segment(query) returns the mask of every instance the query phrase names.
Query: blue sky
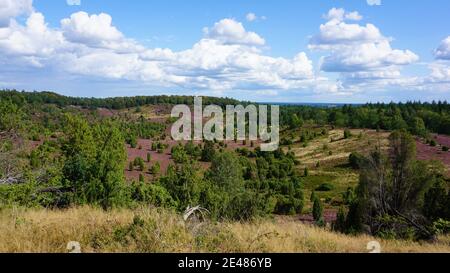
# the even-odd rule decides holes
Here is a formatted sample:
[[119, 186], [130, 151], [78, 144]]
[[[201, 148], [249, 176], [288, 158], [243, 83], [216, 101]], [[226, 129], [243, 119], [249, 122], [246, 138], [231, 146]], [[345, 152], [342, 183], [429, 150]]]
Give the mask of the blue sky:
[[425, 1], [381, 0], [378, 5], [369, 5], [367, 0], [272, 1], [251, 0], [239, 1], [173, 0], [159, 1], [81, 0], [79, 5], [68, 4], [77, 0], [0, 0], [0, 88], [11, 88], [31, 90], [49, 90], [68, 95], [101, 97], [164, 94], [184, 94], [228, 96], [246, 100], [288, 102], [353, 102], [423, 100], [450, 100], [450, 0]]

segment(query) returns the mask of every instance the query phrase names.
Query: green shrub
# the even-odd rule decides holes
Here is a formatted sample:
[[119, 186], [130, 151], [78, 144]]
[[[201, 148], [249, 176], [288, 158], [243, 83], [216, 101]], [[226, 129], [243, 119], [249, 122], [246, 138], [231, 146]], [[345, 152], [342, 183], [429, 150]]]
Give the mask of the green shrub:
[[325, 192], [334, 190], [334, 185], [327, 183], [322, 183], [322, 184], [314, 190], [321, 192]]
[[437, 145], [437, 143], [435, 139], [431, 139], [429, 144], [431, 145], [429, 146], [436, 147]]
[[315, 198], [313, 205], [313, 217], [316, 223], [320, 225], [323, 220], [323, 207], [322, 203], [319, 198]]
[[352, 136], [352, 134], [350, 130], [349, 129], [345, 129], [344, 132], [344, 138], [347, 139], [351, 138]]

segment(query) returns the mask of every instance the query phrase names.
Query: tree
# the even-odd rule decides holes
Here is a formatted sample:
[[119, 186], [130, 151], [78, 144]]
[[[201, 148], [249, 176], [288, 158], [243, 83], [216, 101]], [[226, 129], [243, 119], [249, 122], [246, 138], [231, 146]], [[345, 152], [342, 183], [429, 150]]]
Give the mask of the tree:
[[150, 163], [151, 161], [151, 153], [147, 153], [147, 162]]
[[346, 222], [346, 216], [344, 207], [340, 207], [340, 208], [337, 214], [337, 218], [333, 225], [333, 230], [337, 231], [338, 232], [344, 233], [347, 231]]
[[151, 173], [155, 176], [159, 175], [161, 170], [160, 164], [161, 163], [157, 162], [151, 167]]
[[349, 216], [353, 217], [351, 228], [356, 231], [361, 231], [363, 225], [367, 225], [374, 235], [381, 234], [387, 230], [394, 232], [400, 237], [409, 229], [414, 229], [419, 236], [433, 237], [433, 235], [427, 227], [420, 210], [421, 204], [425, 193], [434, 179], [435, 175], [428, 167], [426, 163], [416, 160], [415, 142], [412, 136], [405, 131], [396, 131], [390, 135], [391, 148], [388, 157], [381, 152], [379, 148], [371, 153], [369, 157], [363, 161], [360, 176], [360, 181], [357, 190], [357, 197], [355, 201], [350, 207]]
[[67, 116], [67, 124], [65, 132], [68, 137], [64, 142], [62, 149], [65, 159], [63, 170], [63, 177], [65, 185], [73, 189], [74, 201], [78, 203], [82, 203], [99, 204], [105, 209], [121, 203], [123, 199], [124, 176], [123, 171], [126, 159], [126, 153], [123, 143], [125, 142], [121, 132], [116, 124], [111, 122], [106, 122], [91, 126], [84, 119], [74, 116]]
[[211, 162], [213, 159], [215, 154], [215, 150], [214, 143], [210, 141], [206, 141], [203, 148], [202, 152], [201, 159], [203, 162]]
[[349, 163], [352, 168], [356, 170], [360, 168], [360, 165], [363, 160], [363, 156], [356, 152], [354, 152], [350, 154], [349, 159]]
[[179, 205], [178, 209], [183, 212], [188, 206], [192, 207], [205, 204], [200, 204], [200, 200], [201, 194], [203, 190], [203, 183], [200, 170], [198, 166], [193, 164], [189, 162], [184, 163], [186, 164], [171, 166], [168, 168], [167, 175], [161, 178], [161, 184], [165, 187], [172, 197]]
[[441, 177], [437, 177], [433, 185], [428, 191], [425, 195], [423, 208], [423, 212], [426, 217], [432, 221], [436, 221], [440, 218], [446, 220], [450, 220], [449, 208], [447, 207], [448, 203], [448, 197], [447, 190], [444, 179]]
[[313, 217], [316, 223], [320, 225], [322, 225], [324, 220], [323, 217], [323, 207], [322, 203], [319, 198], [315, 198], [313, 205]]
[[139, 170], [141, 171], [145, 171], [145, 164], [144, 160], [140, 157], [136, 157], [133, 163], [135, 165], [133, 166], [138, 166]]
[[5, 132], [17, 132], [23, 125], [23, 119], [25, 115], [20, 107], [16, 104], [10, 99], [6, 99], [0, 98], [0, 133]]
[[297, 129], [302, 127], [303, 125], [303, 121], [297, 114], [293, 114], [290, 120], [290, 125], [289, 123], [290, 129]]
[[345, 129], [344, 132], [344, 138], [347, 139], [351, 138], [352, 136], [352, 134], [350, 130], [349, 129]]
[[228, 191], [232, 191], [243, 187], [243, 169], [235, 155], [229, 152], [225, 152], [221, 153], [217, 153], [214, 157], [208, 174], [208, 178], [216, 185], [222, 188], [224, 188]]

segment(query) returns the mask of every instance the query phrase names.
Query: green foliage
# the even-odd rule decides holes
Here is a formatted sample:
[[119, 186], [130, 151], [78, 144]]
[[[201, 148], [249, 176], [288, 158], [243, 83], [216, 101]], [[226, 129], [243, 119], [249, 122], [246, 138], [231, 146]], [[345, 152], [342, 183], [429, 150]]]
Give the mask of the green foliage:
[[347, 218], [344, 207], [340, 207], [340, 208], [337, 214], [337, 218], [335, 222], [333, 224], [333, 230], [339, 232], [344, 233], [347, 231], [346, 216]]
[[182, 164], [188, 161], [189, 159], [188, 155], [184, 147], [180, 144], [173, 147], [171, 151], [172, 157], [175, 163], [180, 164]]
[[87, 203], [100, 205], [105, 209], [123, 202], [124, 177], [123, 170], [126, 159], [126, 153], [123, 145], [124, 141], [123, 137], [117, 125], [111, 122], [107, 122], [91, 126], [84, 120], [79, 117], [73, 116], [67, 116], [67, 126], [65, 131], [67, 138], [64, 142], [62, 150], [66, 159], [63, 168], [63, 176], [64, 186], [72, 189], [72, 198], [75, 203]]
[[297, 114], [293, 114], [291, 117], [289, 125], [290, 127], [290, 129], [298, 129], [302, 127], [304, 122], [303, 121], [301, 118], [299, 118]]
[[151, 168], [151, 174], [153, 174], [155, 176], [159, 175], [161, 171], [161, 167], [159, 162], [156, 162]]
[[[428, 189], [435, 182], [438, 175], [435, 168], [429, 168], [425, 162], [416, 161], [415, 139], [405, 131], [397, 131], [392, 133], [390, 139], [391, 145], [390, 158], [382, 154], [378, 149], [373, 152], [369, 158], [365, 159], [361, 171], [359, 185], [357, 191], [357, 197], [350, 207], [348, 218], [349, 228], [355, 231], [362, 231], [366, 224], [374, 235], [393, 236], [400, 238], [409, 238], [412, 229], [415, 238], [432, 237], [432, 233], [428, 227], [426, 221], [420, 220], [424, 218], [422, 213], [417, 209], [421, 207]], [[430, 208], [435, 206], [434, 202], [438, 199], [443, 199], [442, 195], [436, 194], [437, 190], [431, 190], [425, 198], [425, 210], [427, 214], [432, 215], [438, 214]]]
[[433, 229], [436, 234], [449, 234], [450, 232], [450, 221], [441, 219], [439, 219], [433, 223]]
[[200, 204], [199, 200], [202, 192], [204, 189], [204, 184], [201, 175], [199, 167], [193, 164], [187, 163], [182, 165], [170, 166], [167, 172], [167, 175], [160, 179], [162, 185], [168, 192], [177, 203], [179, 211], [184, 211], [188, 206], [192, 207], [196, 206]]
[[133, 162], [134, 167], [138, 167], [138, 168], [141, 172], [144, 171], [145, 171], [145, 164], [144, 160], [140, 157], [136, 157], [134, 161]]
[[158, 184], [138, 182], [134, 182], [131, 186], [130, 190], [131, 194], [131, 199], [136, 202], [142, 202], [147, 204], [151, 204], [156, 206], [170, 208], [176, 208], [178, 204], [173, 199], [169, 193], [166, 188]]
[[315, 198], [313, 205], [313, 211], [312, 209], [313, 217], [314, 219], [317, 224], [321, 225], [323, 222], [324, 221], [323, 216], [323, 207], [322, 203], [319, 198]]
[[356, 170], [359, 169], [364, 157], [360, 154], [356, 152], [354, 152], [350, 154], [349, 159], [349, 163], [352, 168]]
[[309, 169], [306, 167], [305, 166], [304, 172], [304, 176], [307, 177], [309, 176]]
[[344, 132], [344, 138], [347, 139], [351, 138], [352, 136], [352, 134], [350, 130], [349, 129], [345, 129]]
[[327, 183], [322, 183], [322, 184], [314, 190], [321, 192], [325, 192], [334, 190], [335, 187], [331, 184]]
[[9, 98], [0, 98], [0, 132], [4, 131], [8, 132], [17, 131], [21, 128], [23, 124], [24, 114], [21, 108]]
[[423, 213], [426, 217], [432, 221], [435, 221], [441, 218], [441, 219], [450, 220], [450, 208], [448, 205], [450, 204], [449, 195], [446, 185], [446, 183], [442, 177], [437, 177], [434, 183], [425, 195], [424, 199], [423, 208]]
[[315, 191], [312, 191], [310, 198], [310, 202], [314, 202], [317, 197], [316, 198], [316, 194]]
[[216, 152], [215, 150], [214, 143], [209, 141], [206, 141], [203, 148], [201, 156], [201, 160], [204, 162], [212, 162]]

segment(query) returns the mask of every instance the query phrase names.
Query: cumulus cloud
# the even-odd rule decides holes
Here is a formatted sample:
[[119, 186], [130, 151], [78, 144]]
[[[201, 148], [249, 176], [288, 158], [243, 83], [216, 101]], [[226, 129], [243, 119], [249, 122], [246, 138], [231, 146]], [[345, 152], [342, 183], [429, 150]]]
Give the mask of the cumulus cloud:
[[347, 12], [343, 9], [341, 8], [331, 8], [327, 14], [323, 16], [326, 19], [330, 21], [339, 22], [343, 21], [344, 19], [348, 20], [359, 21], [363, 19], [363, 17], [356, 11], [351, 12]]
[[367, 4], [371, 6], [380, 6], [382, 3], [382, 1], [380, 0], [367, 0]]
[[0, 28], [2, 28], [6, 27], [10, 24], [10, 20], [18, 16], [26, 14], [30, 14], [33, 10], [32, 4], [32, 0], [1, 0], [0, 3]]
[[204, 33], [206, 37], [216, 40], [220, 41], [225, 44], [240, 44], [254, 46], [261, 46], [265, 44], [265, 40], [257, 34], [253, 32], [246, 31], [242, 23], [238, 22], [233, 19], [226, 18], [218, 22], [211, 28], [204, 28]]
[[140, 81], [168, 87], [178, 86], [185, 89], [230, 90], [234, 89], [245, 90], [271, 90], [312, 87], [314, 80], [313, 65], [305, 53], [299, 53], [291, 59], [267, 56], [263, 52], [264, 39], [254, 32], [247, 31], [241, 23], [231, 19], [223, 19], [204, 31], [204, 37], [189, 49], [176, 52], [170, 49], [156, 48], [147, 48], [132, 39], [128, 38], [114, 26], [111, 16], [103, 13], [90, 15], [84, 12], [78, 12], [62, 20], [59, 28], [49, 28], [42, 13], [32, 12], [24, 26], [13, 20], [9, 27], [0, 30], [0, 63], [18, 66], [28, 69], [32, 67], [59, 71], [75, 75], [109, 79]]
[[320, 26], [320, 32], [311, 38], [309, 48], [313, 50], [324, 51], [329, 54], [321, 58], [320, 67], [322, 71], [339, 73], [344, 86], [351, 89], [353, 88], [348, 86], [349, 82], [354, 85], [358, 82], [377, 81], [381, 84], [390, 83], [401, 83], [401, 81], [393, 80], [401, 78], [400, 67], [414, 63], [418, 60], [418, 56], [410, 50], [405, 50], [393, 49], [391, 45], [391, 39], [384, 36], [376, 26], [370, 23], [363, 25], [347, 22], [362, 17], [356, 12], [349, 13], [342, 9], [334, 9], [330, 10], [325, 17], [328, 21]]
[[104, 13], [89, 16], [86, 12], [78, 12], [73, 14], [72, 14], [70, 18], [63, 19], [61, 22], [61, 26], [65, 36], [69, 41], [90, 44], [88, 45], [99, 44], [105, 41], [116, 41], [123, 38], [123, 34], [112, 25], [112, 19], [110, 15]]
[[[411, 89], [429, 86], [444, 88], [449, 86], [448, 44], [448, 37], [435, 51], [437, 61], [430, 65], [430, 75], [423, 78], [402, 76], [401, 67], [417, 61], [418, 56], [409, 50], [396, 49], [392, 47], [390, 38], [385, 37], [377, 27], [372, 24], [357, 24], [363, 17], [357, 12], [348, 12], [342, 9], [331, 9], [326, 16], [327, 22], [321, 25], [319, 33], [310, 39], [309, 49], [325, 53], [320, 62], [320, 71], [315, 72], [313, 63], [303, 51], [289, 58], [275, 57], [266, 54], [265, 40], [256, 33], [246, 30], [243, 24], [233, 19], [224, 19], [203, 30], [204, 37], [187, 50], [177, 51], [166, 48], [149, 48], [126, 36], [114, 25], [112, 17], [107, 14], [88, 14], [84, 12], [78, 12], [62, 20], [59, 27], [51, 28], [46, 22], [43, 14], [33, 11], [32, 6], [27, 19], [23, 24], [13, 18], [27, 13], [17, 13], [8, 19], [8, 25], [0, 29], [0, 71], [24, 70], [56, 72], [66, 75], [91, 78], [133, 81], [137, 83], [169, 88], [178, 87], [185, 90], [193, 89], [199, 92], [214, 91], [218, 96], [223, 91], [239, 92], [243, 90], [273, 95], [283, 91], [346, 96], [365, 90], [374, 90], [382, 88], [401, 87]], [[321, 71], [331, 73], [333, 80], [321, 75]]]
[[446, 60], [450, 60], [450, 36], [448, 37], [442, 41], [438, 48], [435, 50], [434, 54], [436, 58], [437, 59]]

